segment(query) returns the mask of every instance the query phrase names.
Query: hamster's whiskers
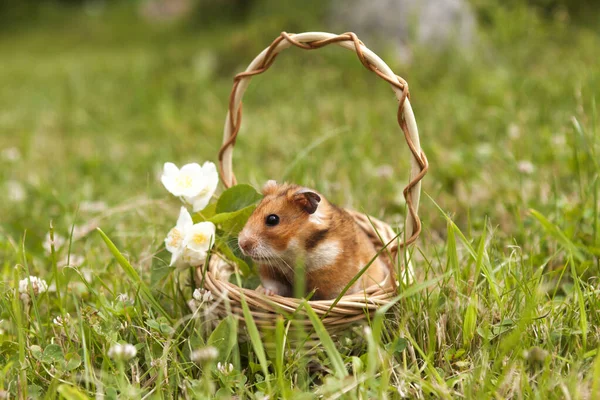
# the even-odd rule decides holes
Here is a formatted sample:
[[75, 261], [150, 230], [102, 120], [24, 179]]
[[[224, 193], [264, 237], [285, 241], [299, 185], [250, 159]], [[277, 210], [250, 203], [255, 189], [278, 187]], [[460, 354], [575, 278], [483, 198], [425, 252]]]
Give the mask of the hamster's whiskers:
[[294, 272], [294, 268], [289, 265], [282, 257], [276, 254], [274, 256], [278, 258], [293, 274]]

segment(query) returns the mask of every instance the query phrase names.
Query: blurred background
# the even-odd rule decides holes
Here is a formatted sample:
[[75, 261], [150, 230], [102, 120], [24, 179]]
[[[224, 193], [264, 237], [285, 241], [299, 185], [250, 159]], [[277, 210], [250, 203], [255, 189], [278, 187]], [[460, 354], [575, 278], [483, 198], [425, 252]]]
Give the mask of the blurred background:
[[[431, 167], [423, 187], [424, 243], [440, 243], [447, 225], [431, 198], [453, 217], [462, 229], [477, 232], [488, 222], [506, 244], [526, 242], [543, 253], [541, 238], [531, 233], [537, 224], [526, 216], [528, 208], [537, 208], [582, 241], [595, 240], [591, 219], [596, 209], [591, 187], [596, 181], [597, 94], [600, 88], [600, 8], [594, 0], [422, 0], [322, 1], [236, 0], [3, 0], [0, 4], [0, 220], [3, 242], [19, 242], [27, 230], [27, 245], [33, 253], [42, 252], [41, 244], [51, 219], [63, 237], [75, 226], [83, 236], [98, 224], [125, 250], [141, 257], [153, 253], [177, 217], [178, 201], [169, 197], [158, 181], [163, 162], [216, 162], [233, 77], [282, 31], [353, 31], [410, 84], [412, 103]], [[337, 203], [363, 210], [393, 223], [401, 223], [404, 213], [402, 190], [408, 179], [408, 151], [395, 120], [397, 102], [388, 85], [364, 69], [353, 53], [332, 45], [316, 52], [288, 49], [266, 74], [254, 78], [244, 99], [244, 121], [233, 159], [238, 181], [259, 185], [269, 178], [294, 181], [320, 189]], [[94, 239], [81, 245], [92, 253], [99, 242]]]

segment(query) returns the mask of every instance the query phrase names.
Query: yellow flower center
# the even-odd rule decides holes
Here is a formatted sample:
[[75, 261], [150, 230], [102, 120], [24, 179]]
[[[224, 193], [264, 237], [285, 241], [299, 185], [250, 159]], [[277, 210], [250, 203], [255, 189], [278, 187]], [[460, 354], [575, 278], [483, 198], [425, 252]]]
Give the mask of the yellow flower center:
[[187, 175], [178, 175], [175, 180], [177, 185], [180, 187], [185, 188], [190, 188], [192, 185], [193, 181], [191, 176]]
[[207, 240], [207, 236], [202, 233], [197, 233], [193, 235], [192, 240], [194, 243], [199, 245], [205, 243]]
[[173, 228], [169, 234], [169, 245], [174, 247], [178, 247], [181, 242], [183, 238], [181, 233], [177, 228]]

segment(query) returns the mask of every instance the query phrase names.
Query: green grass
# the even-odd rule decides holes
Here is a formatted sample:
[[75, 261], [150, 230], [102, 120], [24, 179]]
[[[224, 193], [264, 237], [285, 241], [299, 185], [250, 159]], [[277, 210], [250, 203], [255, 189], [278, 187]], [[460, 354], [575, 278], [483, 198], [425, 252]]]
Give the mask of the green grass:
[[[105, 394], [110, 398], [239, 396], [243, 398], [392, 398], [595, 398], [600, 396], [600, 287], [600, 254], [598, 106], [600, 87], [599, 30], [565, 18], [564, 13], [543, 17], [528, 7], [504, 8], [487, 5], [480, 41], [474, 54], [432, 54], [416, 47], [410, 65], [381, 52], [392, 68], [409, 82], [413, 106], [431, 168], [424, 181], [421, 214], [425, 229], [412, 254], [418, 281], [400, 292], [393, 307], [343, 338], [331, 338], [313, 321], [325, 347], [312, 356], [290, 349], [284, 323], [277, 322], [274, 355], [264, 350], [255, 330], [249, 342], [218, 344], [217, 335], [229, 336], [236, 325], [227, 321], [211, 339], [212, 328], [186, 306], [192, 294], [187, 272], [155, 284], [151, 274], [165, 254], [157, 253], [180, 208], [162, 187], [158, 178], [163, 162], [216, 161], [232, 78], [282, 30], [329, 30], [312, 20], [291, 23], [293, 16], [276, 13], [252, 15], [248, 21], [233, 24], [148, 26], [137, 22], [129, 9], [108, 8], [104, 15], [94, 18], [74, 9], [60, 13], [49, 11], [48, 21], [28, 27], [6, 29], [0, 39], [0, 282], [0, 389], [15, 397], [52, 398], [56, 391], [69, 400]], [[359, 209], [398, 226], [404, 219], [402, 190], [408, 179], [408, 151], [395, 121], [396, 102], [388, 85], [366, 71], [351, 52], [332, 47], [313, 52], [287, 50], [267, 73], [254, 79], [244, 99], [244, 122], [233, 157], [237, 180], [258, 186], [268, 179], [285, 179], [317, 188], [338, 204]], [[19, 281], [30, 274], [45, 279], [55, 290], [22, 302], [17, 292]], [[117, 342], [135, 344], [138, 355], [130, 362], [115, 362], [108, 357], [108, 349]], [[67, 242], [49, 254], [41, 246], [50, 228]], [[191, 357], [209, 343], [223, 350], [219, 359]], [[96, 228], [100, 227], [116, 246], [109, 249]], [[234, 364], [232, 372], [217, 368], [217, 362]], [[59, 326], [53, 319], [69, 315], [70, 322]]]

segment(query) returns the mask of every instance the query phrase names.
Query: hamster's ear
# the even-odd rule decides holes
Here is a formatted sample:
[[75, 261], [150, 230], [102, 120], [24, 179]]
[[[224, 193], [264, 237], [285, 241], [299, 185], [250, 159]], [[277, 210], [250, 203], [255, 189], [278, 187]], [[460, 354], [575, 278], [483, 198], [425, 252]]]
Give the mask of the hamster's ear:
[[262, 194], [266, 196], [267, 195], [275, 193], [277, 189], [277, 182], [274, 180], [270, 180], [266, 182], [262, 189]]
[[316, 212], [318, 205], [321, 200], [320, 196], [316, 193], [305, 189], [295, 193], [293, 197], [293, 201], [301, 207], [305, 211], [310, 214], [312, 214]]

